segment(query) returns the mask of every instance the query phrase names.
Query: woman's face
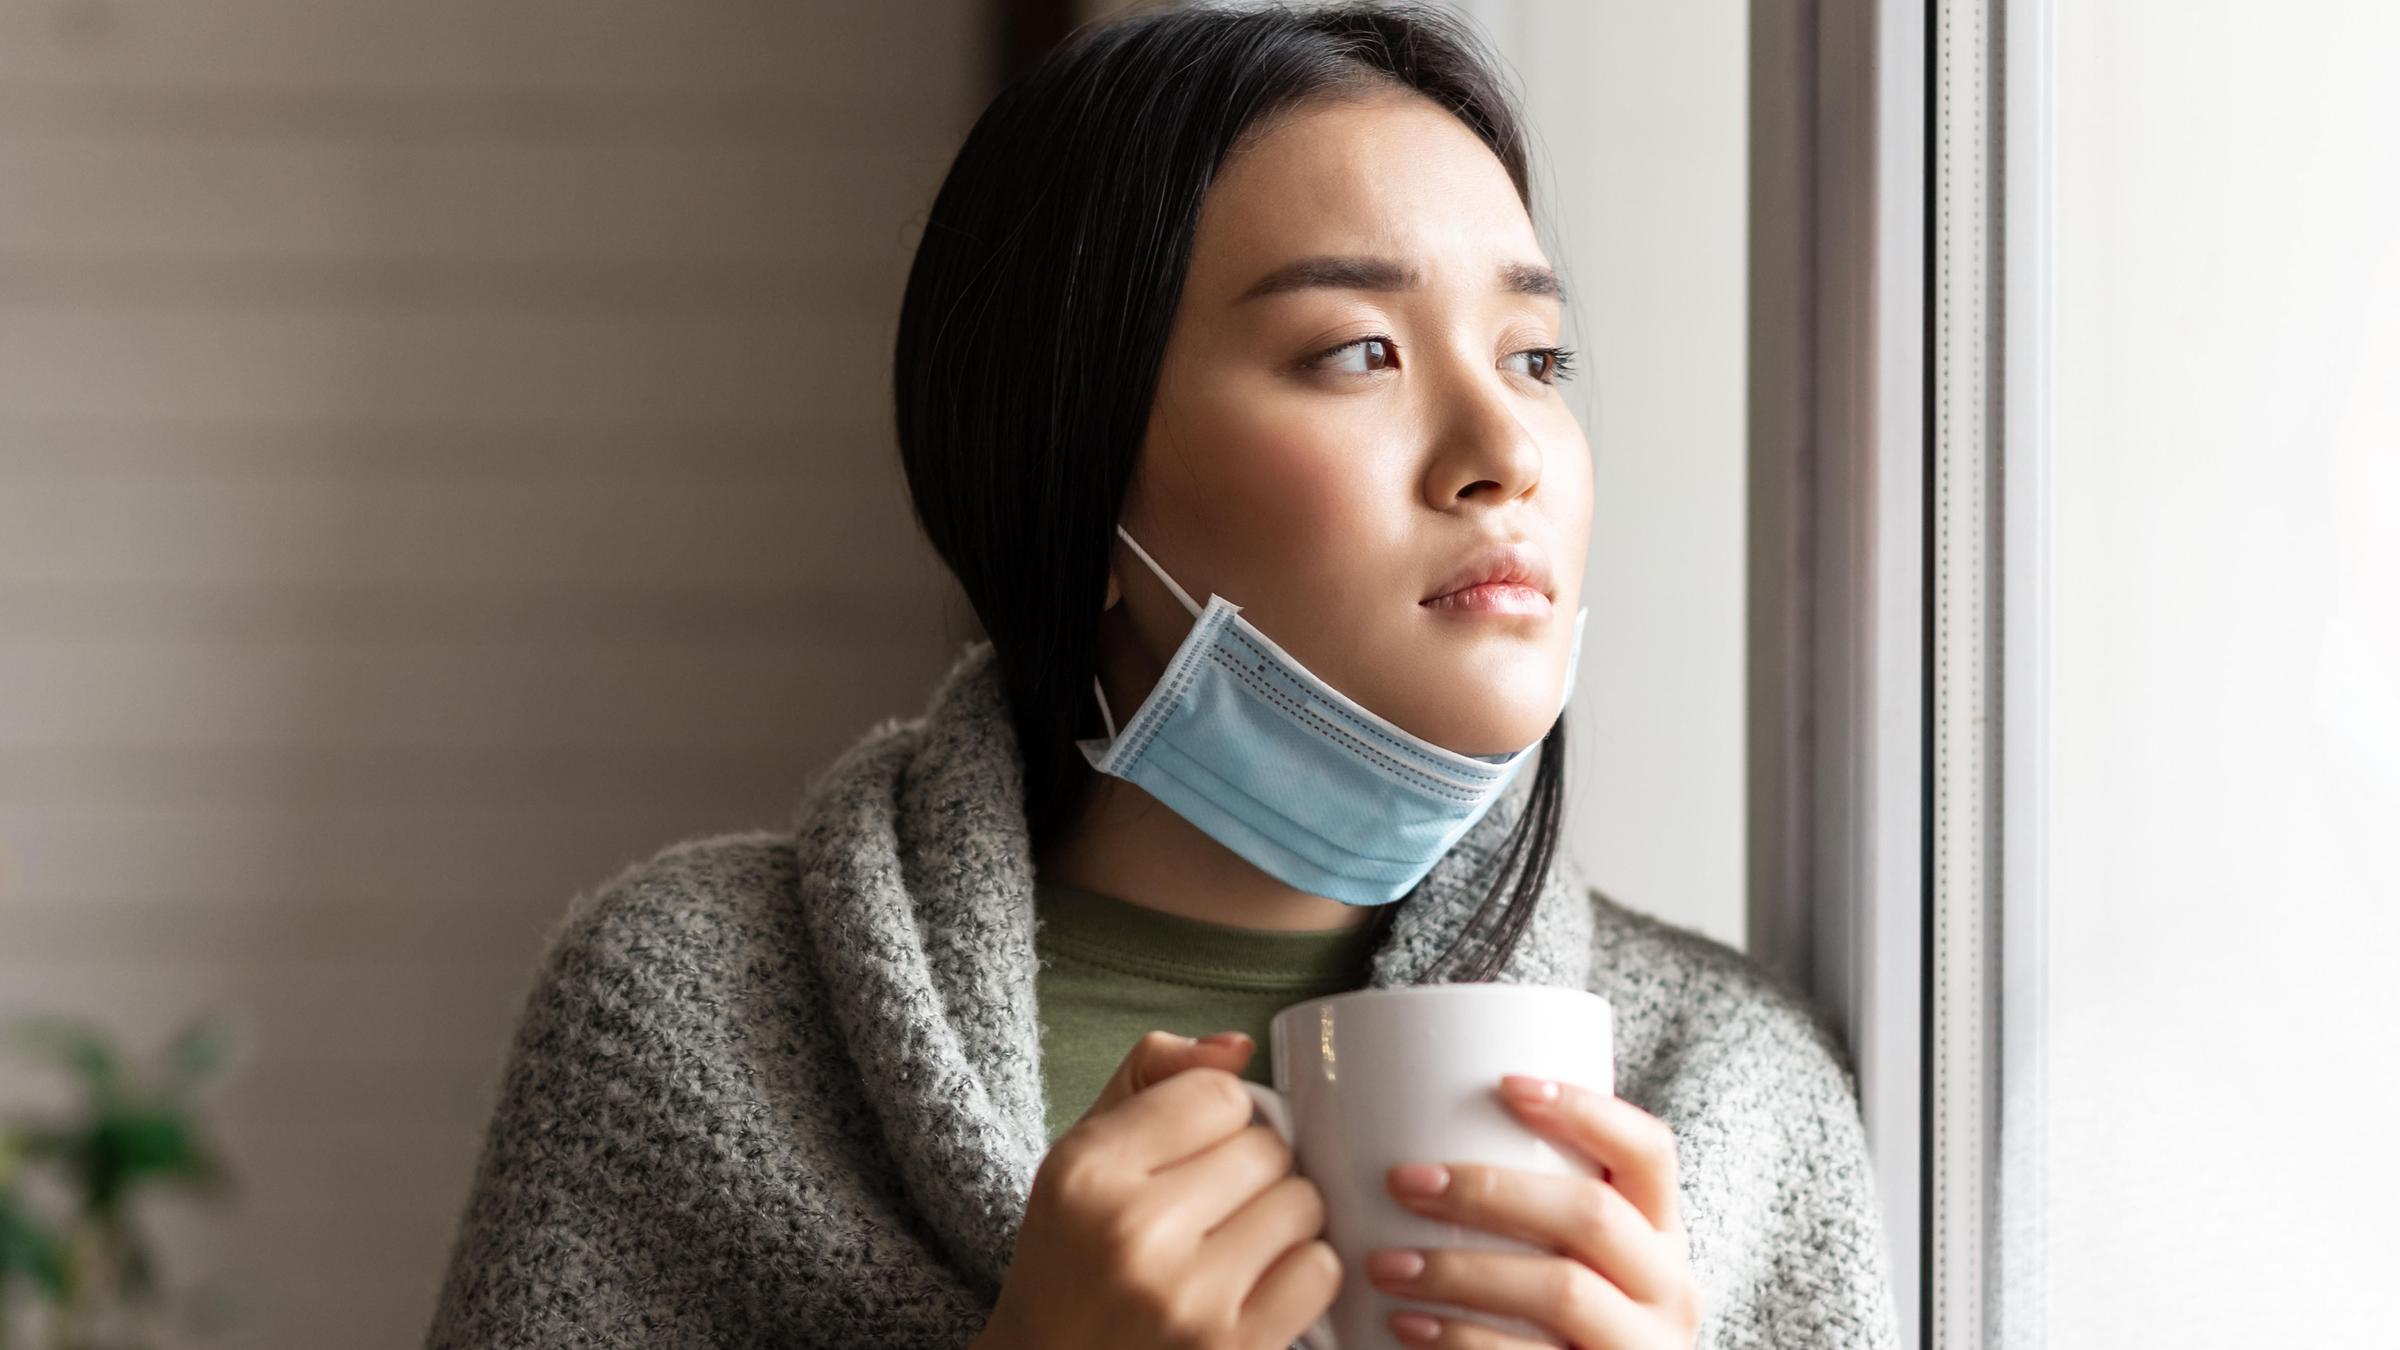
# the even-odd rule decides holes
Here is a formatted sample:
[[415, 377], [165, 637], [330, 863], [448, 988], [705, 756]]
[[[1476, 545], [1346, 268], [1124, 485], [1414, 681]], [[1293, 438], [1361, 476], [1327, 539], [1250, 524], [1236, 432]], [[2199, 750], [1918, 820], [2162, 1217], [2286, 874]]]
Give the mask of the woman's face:
[[[1560, 342], [1561, 299], [1505, 167], [1463, 123], [1420, 95], [1398, 92], [1299, 111], [1226, 163], [1207, 195], [1123, 526], [1199, 604], [1215, 591], [1243, 607], [1244, 617], [1340, 691], [1418, 735], [1463, 754], [1499, 754], [1526, 747], [1546, 733], [1560, 704], [1590, 525], [1592, 480], [1588, 446], [1544, 351]], [[1137, 647], [1145, 689], [1189, 630], [1191, 615], [1118, 539], [1103, 642]], [[1510, 613], [1431, 602], [1483, 548], [1518, 542], [1545, 565], [1547, 595]], [[1366, 267], [1320, 268], [1316, 282], [1252, 293], [1257, 283], [1304, 259], [1382, 260], [1416, 280], [1400, 285]], [[1110, 690], [1120, 726], [1133, 711]]]

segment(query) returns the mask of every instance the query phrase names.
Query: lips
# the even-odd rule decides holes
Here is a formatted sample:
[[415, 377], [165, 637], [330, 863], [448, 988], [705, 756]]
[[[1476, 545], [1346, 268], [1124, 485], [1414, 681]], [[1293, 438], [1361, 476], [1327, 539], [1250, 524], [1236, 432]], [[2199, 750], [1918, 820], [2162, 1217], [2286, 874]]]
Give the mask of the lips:
[[1547, 558], [1541, 549], [1526, 541], [1494, 541], [1472, 551], [1454, 572], [1420, 603], [1431, 604], [1449, 596], [1481, 586], [1522, 586], [1538, 592], [1546, 599], [1552, 599], [1552, 584]]

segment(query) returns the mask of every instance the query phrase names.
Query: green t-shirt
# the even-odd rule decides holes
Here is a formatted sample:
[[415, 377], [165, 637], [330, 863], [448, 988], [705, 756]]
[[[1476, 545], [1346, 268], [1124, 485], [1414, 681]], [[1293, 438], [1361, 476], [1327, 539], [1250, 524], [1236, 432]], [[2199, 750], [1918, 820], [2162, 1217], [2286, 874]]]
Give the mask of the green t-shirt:
[[1271, 1081], [1271, 1015], [1291, 1004], [1364, 986], [1380, 925], [1320, 932], [1258, 930], [1185, 918], [1036, 877], [1038, 990], [1049, 1138], [1053, 1141], [1088, 1110], [1133, 1045], [1149, 1030], [1162, 1029], [1196, 1037], [1222, 1030], [1247, 1031], [1256, 1047], [1240, 1076], [1262, 1083]]

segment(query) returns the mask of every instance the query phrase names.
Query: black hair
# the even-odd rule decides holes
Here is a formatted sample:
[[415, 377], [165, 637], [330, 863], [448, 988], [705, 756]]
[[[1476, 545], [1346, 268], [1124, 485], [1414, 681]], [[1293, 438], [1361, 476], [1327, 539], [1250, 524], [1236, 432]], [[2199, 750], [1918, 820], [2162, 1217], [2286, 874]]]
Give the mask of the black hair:
[[[1354, 3], [1310, 6], [1176, 7], [1141, 10], [1084, 25], [1004, 88], [971, 127], [931, 205], [906, 283], [893, 354], [897, 438], [916, 520], [961, 585], [996, 653], [1022, 758], [1027, 822], [1036, 855], [1070, 824], [1092, 770], [1072, 741], [1104, 734], [1092, 693], [1114, 529], [1133, 476], [1206, 192], [1225, 159], [1305, 102], [1413, 90], [1454, 114], [1493, 150], [1531, 214], [1525, 129], [1498, 63], [1463, 22], [1426, 5]], [[1531, 787], [1476, 916], [1425, 980], [1493, 979], [1530, 920], [1557, 846], [1565, 746], [1563, 714], [1543, 737]], [[1447, 974], [1440, 966], [1464, 950], [1475, 956]], [[1396, 902], [1373, 921], [1388, 927]]]

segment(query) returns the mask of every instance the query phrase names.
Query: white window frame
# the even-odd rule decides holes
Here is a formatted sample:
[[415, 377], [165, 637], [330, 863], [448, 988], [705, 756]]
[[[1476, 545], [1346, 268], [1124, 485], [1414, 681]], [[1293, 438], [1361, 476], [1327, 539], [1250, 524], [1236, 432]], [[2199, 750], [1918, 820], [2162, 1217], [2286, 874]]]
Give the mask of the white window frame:
[[1929, 628], [1930, 358], [1932, 351], [1929, 8], [1855, 0], [1796, 6], [1760, 0], [1752, 5], [1752, 130], [1749, 813], [1751, 953], [1793, 981], [1831, 1015], [1851, 1051], [1881, 1200], [1904, 1345], [1927, 1344], [1930, 1213], [1928, 1080], [1932, 829]]

